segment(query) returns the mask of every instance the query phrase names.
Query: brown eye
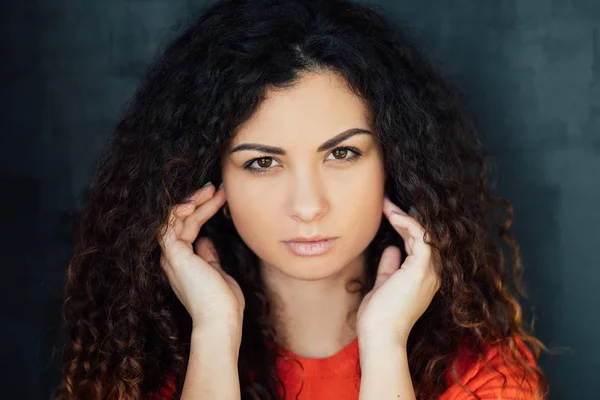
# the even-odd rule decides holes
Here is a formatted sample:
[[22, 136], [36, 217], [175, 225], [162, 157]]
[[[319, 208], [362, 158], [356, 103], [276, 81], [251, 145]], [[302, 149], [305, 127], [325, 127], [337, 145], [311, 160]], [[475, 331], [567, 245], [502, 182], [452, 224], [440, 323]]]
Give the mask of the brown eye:
[[[266, 157], [259, 157], [251, 160], [246, 163], [243, 168], [253, 173], [261, 173], [269, 171], [278, 165], [279, 165], [273, 157], [269, 157], [265, 156]], [[274, 164], [275, 161], [277, 164]]]
[[267, 168], [271, 166], [272, 162], [272, 158], [266, 157], [264, 158], [260, 158], [256, 160], [258, 165], [262, 168]]
[[342, 162], [350, 162], [358, 160], [363, 154], [357, 149], [353, 147], [339, 147], [332, 150], [326, 159], [331, 160], [332, 155], [334, 160]]
[[348, 151], [347, 149], [335, 149], [332, 153], [336, 159], [342, 159], [346, 158]]

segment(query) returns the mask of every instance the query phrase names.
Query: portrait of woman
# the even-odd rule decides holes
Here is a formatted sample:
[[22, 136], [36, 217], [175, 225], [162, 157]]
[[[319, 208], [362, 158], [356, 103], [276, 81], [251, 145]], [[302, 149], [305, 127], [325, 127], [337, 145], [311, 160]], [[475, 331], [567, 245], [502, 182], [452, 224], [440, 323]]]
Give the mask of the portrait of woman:
[[460, 92], [428, 58], [402, 26], [367, 4], [342, 0], [220, 0], [205, 8], [185, 31], [169, 44], [145, 75], [101, 157], [79, 217], [74, 252], [68, 268], [63, 313], [68, 329], [62, 364], [62, 380], [54, 399], [440, 399], [445, 400], [546, 399], [548, 383], [536, 360], [546, 347], [524, 323], [518, 297], [521, 266], [519, 244], [511, 233], [512, 207], [508, 200], [492, 196], [485, 150]]

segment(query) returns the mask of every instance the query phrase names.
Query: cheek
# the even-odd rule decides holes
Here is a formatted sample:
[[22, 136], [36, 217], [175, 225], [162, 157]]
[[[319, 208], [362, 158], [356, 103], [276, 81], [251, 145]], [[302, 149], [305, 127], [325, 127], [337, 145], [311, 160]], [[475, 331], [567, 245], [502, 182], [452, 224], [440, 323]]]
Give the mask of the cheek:
[[336, 205], [339, 212], [343, 213], [343, 232], [354, 246], [366, 247], [374, 237], [380, 225], [383, 214], [384, 174], [383, 169], [379, 163], [373, 162], [369, 167], [362, 170], [360, 174], [356, 174], [353, 179], [346, 182], [345, 189], [337, 191], [340, 195], [336, 202]]
[[359, 195], [353, 196], [351, 200], [343, 203], [344, 215], [344, 225], [343, 232], [352, 244], [352, 246], [365, 247], [371, 242], [379, 228], [383, 214], [383, 191], [379, 188], [374, 188], [371, 190], [364, 189], [357, 192]]
[[282, 224], [278, 223], [279, 216], [275, 215], [278, 209], [278, 203], [282, 201], [276, 197], [278, 194], [267, 188], [261, 188], [261, 185], [246, 183], [241, 181], [236, 184], [236, 188], [227, 193], [227, 201], [233, 220], [234, 225], [240, 236], [249, 247], [256, 251], [256, 247], [266, 243], [270, 246], [272, 241], [282, 235], [277, 229]]

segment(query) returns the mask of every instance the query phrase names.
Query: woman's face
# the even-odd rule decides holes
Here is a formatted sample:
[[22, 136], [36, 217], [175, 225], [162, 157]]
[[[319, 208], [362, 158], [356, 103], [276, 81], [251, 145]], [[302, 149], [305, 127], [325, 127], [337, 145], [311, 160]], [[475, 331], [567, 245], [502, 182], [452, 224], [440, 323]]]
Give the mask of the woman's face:
[[[222, 172], [228, 207], [235, 226], [242, 239], [259, 258], [263, 267], [273, 268], [290, 277], [305, 280], [318, 280], [338, 274], [347, 266], [361, 259], [362, 254], [377, 232], [381, 221], [385, 174], [381, 151], [367, 123], [366, 107], [346, 86], [343, 79], [332, 73], [306, 75], [292, 88], [268, 92], [266, 98], [252, 118], [242, 126], [222, 159]], [[299, 237], [308, 238], [319, 236], [333, 239], [319, 245], [287, 243]]]

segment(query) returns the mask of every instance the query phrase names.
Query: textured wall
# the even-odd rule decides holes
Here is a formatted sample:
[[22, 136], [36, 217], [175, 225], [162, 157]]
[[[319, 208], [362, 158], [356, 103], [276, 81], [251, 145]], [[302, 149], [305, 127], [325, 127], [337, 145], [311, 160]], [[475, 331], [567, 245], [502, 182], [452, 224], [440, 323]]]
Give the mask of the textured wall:
[[[522, 246], [530, 301], [525, 304], [529, 314], [535, 305], [536, 330], [546, 345], [570, 348], [564, 354], [544, 357], [540, 362], [551, 378], [551, 399], [589, 399], [600, 367], [600, 321], [595, 307], [600, 303], [599, 233], [600, 210], [600, 2], [593, 0], [454, 1], [450, 2], [382, 0], [377, 3], [409, 25], [431, 55], [466, 93], [488, 150], [499, 167], [500, 179], [496, 193], [511, 200], [515, 207], [514, 231]], [[8, 363], [2, 374], [4, 399], [46, 399], [56, 377], [59, 310], [64, 271], [71, 250], [70, 215], [77, 209], [82, 188], [86, 185], [94, 160], [155, 52], [185, 24], [201, 1], [165, 0], [41, 1], [4, 2], [0, 11], [0, 36], [2, 41], [0, 138], [2, 190], [2, 242], [5, 247], [3, 325], [0, 335], [3, 359]]]

